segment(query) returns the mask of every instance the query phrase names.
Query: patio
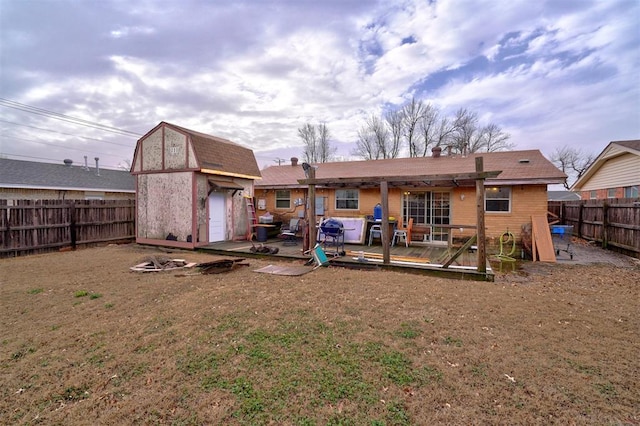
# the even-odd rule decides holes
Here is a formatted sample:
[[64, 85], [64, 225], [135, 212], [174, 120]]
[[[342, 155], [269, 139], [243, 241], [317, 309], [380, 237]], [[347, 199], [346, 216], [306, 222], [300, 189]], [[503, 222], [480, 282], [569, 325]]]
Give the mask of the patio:
[[[457, 258], [447, 268], [442, 266], [461, 248], [455, 245], [420, 243], [413, 242], [408, 248], [403, 243], [390, 248], [391, 260], [390, 264], [382, 264], [383, 248], [380, 243], [370, 245], [344, 244], [345, 255], [341, 256], [342, 247], [338, 248], [330, 246], [323, 247], [331, 265], [343, 267], [364, 269], [373, 268], [399, 270], [413, 273], [426, 274], [457, 279], [483, 281], [494, 281], [494, 274], [487, 262], [487, 273], [477, 272], [477, 253], [473, 250], [463, 250]], [[311, 255], [303, 252], [303, 241], [299, 238], [296, 245], [284, 244], [284, 239], [272, 238], [265, 242], [235, 241], [216, 242], [200, 248], [199, 250], [222, 255], [249, 257], [272, 257], [276, 260], [284, 260], [305, 262], [311, 259]], [[258, 249], [262, 247], [277, 248], [277, 253], [260, 253]]]

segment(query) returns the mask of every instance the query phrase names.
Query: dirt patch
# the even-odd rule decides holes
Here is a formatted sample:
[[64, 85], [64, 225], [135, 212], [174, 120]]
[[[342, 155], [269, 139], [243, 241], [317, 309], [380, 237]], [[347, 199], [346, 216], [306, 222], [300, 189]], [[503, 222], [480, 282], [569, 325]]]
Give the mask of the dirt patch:
[[[510, 273], [498, 273], [495, 283], [467, 282], [394, 272], [321, 268], [302, 276], [280, 276], [253, 272], [275, 262], [249, 259], [250, 266], [215, 275], [200, 275], [190, 270], [150, 273], [133, 273], [128, 268], [163, 251], [127, 245], [0, 260], [0, 377], [0, 423], [7, 424], [421, 424], [640, 424], [638, 403], [640, 368], [639, 268], [631, 262], [626, 268], [609, 263], [528, 264]], [[182, 252], [176, 257], [198, 263], [222, 258], [201, 253]]]

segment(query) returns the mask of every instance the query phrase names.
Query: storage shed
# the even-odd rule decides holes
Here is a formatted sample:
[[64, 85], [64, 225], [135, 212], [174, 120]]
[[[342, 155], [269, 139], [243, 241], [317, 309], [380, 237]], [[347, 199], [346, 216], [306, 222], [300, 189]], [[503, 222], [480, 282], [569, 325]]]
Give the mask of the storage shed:
[[136, 179], [136, 239], [138, 243], [190, 248], [195, 248], [213, 242], [246, 238], [249, 221], [246, 202], [253, 197], [254, 180], [260, 178], [260, 172], [252, 150], [241, 146], [228, 140], [194, 131], [165, 122], [162, 122], [137, 141], [131, 171]]

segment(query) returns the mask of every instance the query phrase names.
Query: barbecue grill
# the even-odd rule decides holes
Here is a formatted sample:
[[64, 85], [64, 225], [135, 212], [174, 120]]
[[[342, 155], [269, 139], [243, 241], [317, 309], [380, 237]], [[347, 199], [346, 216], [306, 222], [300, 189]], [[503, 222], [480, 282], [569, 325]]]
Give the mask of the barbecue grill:
[[323, 240], [322, 242], [324, 247], [335, 247], [335, 256], [343, 256], [346, 254], [344, 246], [344, 227], [342, 222], [336, 219], [328, 218], [323, 221], [320, 225], [321, 237]]

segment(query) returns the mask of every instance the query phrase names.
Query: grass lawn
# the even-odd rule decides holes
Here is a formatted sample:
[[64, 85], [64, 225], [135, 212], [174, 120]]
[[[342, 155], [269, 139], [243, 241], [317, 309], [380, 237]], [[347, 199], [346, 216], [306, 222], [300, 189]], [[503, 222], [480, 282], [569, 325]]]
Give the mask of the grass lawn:
[[[362, 271], [328, 267], [300, 276], [277, 276], [253, 272], [273, 261], [252, 259], [226, 274], [202, 275], [190, 270], [136, 274], [128, 269], [158, 251], [129, 244], [0, 260], [0, 424], [147, 424], [190, 425], [211, 424], [258, 425], [573, 424], [640, 424], [640, 316], [640, 270], [602, 265], [527, 265], [524, 270], [497, 275], [496, 282], [465, 282], [397, 272]], [[180, 252], [170, 255], [198, 263], [218, 258], [203, 253]]]

